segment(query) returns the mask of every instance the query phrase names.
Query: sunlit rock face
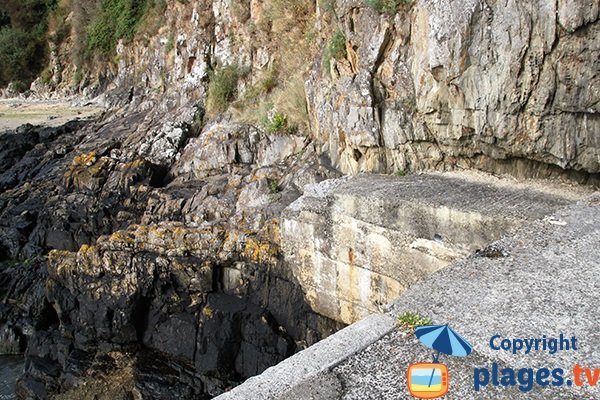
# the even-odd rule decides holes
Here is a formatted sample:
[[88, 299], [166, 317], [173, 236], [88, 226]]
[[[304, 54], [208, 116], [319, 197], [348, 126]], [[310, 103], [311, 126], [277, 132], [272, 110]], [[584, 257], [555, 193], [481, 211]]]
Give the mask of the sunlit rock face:
[[[104, 393], [111, 398], [194, 398], [216, 394], [347, 324], [378, 310], [419, 279], [484, 246], [523, 221], [562, 202], [522, 192], [489, 192], [490, 188], [433, 177], [371, 177], [348, 181], [329, 181], [342, 175], [478, 169], [524, 177], [573, 177], [582, 182], [597, 182], [600, 170], [599, 68], [600, 36], [598, 3], [582, 0], [489, 2], [437, 0], [402, 1], [395, 12], [381, 12], [361, 0], [318, 1], [167, 1], [156, 29], [119, 42], [109, 63], [92, 59], [89, 73], [73, 83], [77, 69], [66, 47], [51, 50], [52, 88], [36, 80], [32, 93], [43, 98], [77, 94], [79, 106], [93, 99], [108, 111], [91, 122], [78, 121], [56, 128], [26, 126], [0, 135], [0, 345], [3, 352], [26, 352], [26, 374], [19, 385], [22, 398], [67, 393], [76, 400]], [[209, 111], [208, 96], [215, 72], [234, 66], [238, 75], [224, 111]], [[324, 62], [333, 37], [341, 38], [339, 54]], [[274, 131], [268, 120], [279, 112], [286, 129]], [[487, 202], [507, 206], [500, 211]], [[487, 205], [472, 205], [477, 198]]]
[[524, 175], [546, 175], [557, 167], [596, 173], [600, 171], [598, 132], [600, 125], [598, 116], [599, 82], [597, 75], [600, 46], [597, 4], [586, 1], [516, 1], [485, 3], [473, 1], [422, 0], [402, 8], [395, 16], [382, 15], [358, 1], [338, 1], [336, 11], [341, 20], [339, 26], [346, 36], [347, 58], [333, 61], [329, 72], [317, 58], [307, 81], [307, 90], [315, 134], [337, 167], [348, 173], [430, 169], [443, 170], [458, 167], [472, 167]]

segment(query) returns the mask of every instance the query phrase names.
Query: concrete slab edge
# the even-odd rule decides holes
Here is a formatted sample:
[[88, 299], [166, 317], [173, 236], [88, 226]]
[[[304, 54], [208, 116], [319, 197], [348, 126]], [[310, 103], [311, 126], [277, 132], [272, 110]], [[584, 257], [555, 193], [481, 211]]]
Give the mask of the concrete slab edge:
[[333, 368], [348, 358], [360, 352], [393, 330], [397, 324], [397, 320], [389, 315], [379, 314], [374, 314], [355, 323], [268, 369], [260, 375], [249, 379], [241, 385], [222, 395], [215, 398], [219, 400], [234, 400], [250, 399], [255, 400], [278, 399], [292, 388], [314, 377], [318, 374]]

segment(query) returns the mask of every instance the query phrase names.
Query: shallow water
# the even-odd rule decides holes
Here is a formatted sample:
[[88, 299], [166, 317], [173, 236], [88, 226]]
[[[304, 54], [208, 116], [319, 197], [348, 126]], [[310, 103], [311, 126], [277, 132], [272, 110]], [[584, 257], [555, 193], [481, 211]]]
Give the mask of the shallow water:
[[11, 400], [16, 399], [15, 390], [15, 384], [17, 379], [23, 368], [23, 358], [18, 356], [0, 356], [0, 400]]

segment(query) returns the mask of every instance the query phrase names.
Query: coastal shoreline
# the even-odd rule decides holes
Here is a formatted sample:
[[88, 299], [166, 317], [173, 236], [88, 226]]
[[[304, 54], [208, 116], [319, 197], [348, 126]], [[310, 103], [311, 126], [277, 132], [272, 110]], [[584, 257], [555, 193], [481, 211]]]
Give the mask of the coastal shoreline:
[[20, 126], [27, 124], [53, 127], [57, 127], [63, 125], [72, 120], [79, 119], [87, 119], [96, 117], [106, 110], [102, 106], [93, 101], [84, 101], [74, 98], [68, 99], [37, 100], [17, 98], [0, 99], [0, 132], [14, 130]]

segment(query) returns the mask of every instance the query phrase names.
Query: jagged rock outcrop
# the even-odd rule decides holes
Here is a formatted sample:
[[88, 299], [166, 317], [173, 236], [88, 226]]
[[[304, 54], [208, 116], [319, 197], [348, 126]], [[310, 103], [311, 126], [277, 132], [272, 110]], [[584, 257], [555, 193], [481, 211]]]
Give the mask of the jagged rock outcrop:
[[[99, 359], [109, 352], [115, 353], [143, 349], [173, 366], [189, 371], [190, 382], [175, 380], [160, 388], [164, 395], [172, 385], [187, 386], [185, 397], [215, 394], [247, 377], [252, 376], [292, 354], [297, 346], [293, 339], [268, 311], [245, 298], [236, 296], [243, 290], [251, 267], [233, 263], [231, 250], [224, 248], [227, 233], [218, 227], [190, 228], [180, 224], [151, 227], [138, 226], [100, 238], [94, 247], [85, 245], [77, 253], [51, 252], [49, 260], [48, 300], [56, 312], [57, 329], [52, 329], [35, 337], [28, 352], [28, 367], [24, 382], [28, 388], [35, 387], [31, 382], [42, 382], [46, 390], [73, 387], [77, 377], [69, 377], [67, 372], [87, 359]], [[144, 387], [144, 383], [134, 379], [133, 385], [145, 397], [151, 395]], [[47, 378], [63, 370], [59, 380]], [[277, 283], [272, 283], [268, 289], [276, 291]]]
[[558, 168], [595, 173], [600, 172], [598, 132], [600, 128], [598, 59], [600, 53], [598, 4], [587, 1], [559, 1], [551, 4], [535, 1], [515, 1], [503, 2], [419, 0], [403, 6], [395, 16], [381, 14], [357, 0], [336, 2], [335, 13], [339, 19], [332, 18], [332, 24], [346, 35], [347, 58], [332, 61], [331, 71], [326, 71], [320, 59], [316, 60], [306, 84], [314, 133], [336, 166], [345, 172], [394, 172], [398, 170], [446, 169], [475, 167], [495, 172], [510, 172], [522, 175], [548, 175]]
[[47, 272], [44, 262], [39, 257], [22, 262], [0, 262], [0, 312], [0, 354], [21, 354], [26, 350], [27, 340], [36, 329], [42, 330], [46, 329], [55, 322], [52, 308], [46, 298], [45, 282], [47, 278]]
[[[535, 0], [506, 2], [421, 0], [394, 2], [396, 11], [361, 0], [340, 0], [332, 2], [296, 2], [281, 11], [281, 3], [250, 1], [239, 2], [202, 0], [188, 4], [168, 0], [162, 28], [153, 36], [138, 37], [130, 43], [120, 43], [116, 50], [118, 63], [112, 66], [97, 66], [96, 79], [82, 82], [89, 94], [107, 91], [107, 104], [134, 104], [146, 110], [154, 106], [163, 111], [205, 104], [210, 72], [227, 64], [245, 71], [237, 85], [238, 99], [250, 95], [266, 74], [275, 67], [290, 64], [305, 82], [311, 136], [321, 145], [320, 151], [332, 159], [332, 164], [345, 173], [470, 168], [527, 176], [558, 176], [570, 171], [581, 181], [600, 171], [598, 133], [599, 67], [599, 5], [586, 0], [563, 0], [550, 4]], [[332, 58], [327, 54], [337, 30], [345, 42], [345, 55]], [[151, 148], [153, 143], [170, 145], [166, 142], [147, 139], [144, 148]]]
[[[180, 398], [195, 398], [220, 392], [338, 329], [341, 325], [313, 313], [305, 302], [302, 289], [279, 261], [279, 214], [287, 205], [299, 196], [302, 185], [338, 175], [316, 157], [314, 145], [303, 135], [268, 134], [255, 127], [237, 123], [208, 124], [200, 133], [188, 124], [153, 123], [154, 114], [124, 108], [121, 115], [110, 113], [97, 121], [58, 128], [25, 127], [0, 137], [5, 143], [3, 157], [2, 226], [0, 242], [2, 250], [0, 328], [4, 352], [27, 351], [26, 373], [18, 384], [21, 398], [42, 398], [59, 393], [79, 399], [84, 381], [116, 396], [138, 396], [160, 398], [176, 392]], [[122, 388], [109, 384], [111, 370], [116, 364], [115, 379]], [[171, 146], [145, 144], [167, 141]], [[48, 263], [43, 256], [52, 249]], [[147, 126], [158, 127], [144, 133]]]

